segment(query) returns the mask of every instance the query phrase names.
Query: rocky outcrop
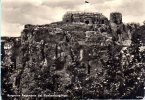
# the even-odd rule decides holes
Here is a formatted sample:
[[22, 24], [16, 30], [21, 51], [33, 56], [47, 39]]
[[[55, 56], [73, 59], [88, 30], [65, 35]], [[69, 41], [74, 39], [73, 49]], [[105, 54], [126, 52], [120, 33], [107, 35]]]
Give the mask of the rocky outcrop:
[[[68, 95], [70, 99], [91, 98], [126, 98], [127, 96], [131, 96], [132, 92], [139, 90], [136, 84], [140, 84], [140, 88], [143, 84], [143, 64], [138, 66], [139, 63], [142, 63], [142, 60], [137, 60], [140, 55], [140, 53], [136, 51], [139, 47], [138, 45], [139, 41], [135, 42], [131, 39], [142, 39], [139, 37], [140, 30], [144, 30], [143, 26], [141, 27], [135, 24], [129, 24], [127, 25], [122, 23], [122, 15], [119, 13], [112, 13], [111, 15], [110, 22], [104, 15], [97, 13], [67, 13], [61, 22], [57, 22], [45, 25], [31, 25], [29, 24], [24, 26], [24, 29], [21, 34], [21, 40], [19, 41], [20, 45], [16, 55], [19, 59], [12, 76], [11, 77], [12, 86], [14, 94], [28, 94], [26, 95], [35, 94], [37, 95], [42, 94], [64, 94]], [[126, 40], [130, 40], [132, 42], [127, 45], [124, 45]], [[4, 63], [8, 63], [11, 61], [4, 61]], [[126, 51], [122, 48], [127, 48]], [[132, 84], [128, 85], [130, 81]], [[137, 71], [133, 69], [139, 69]], [[127, 88], [123, 90], [122, 88]], [[137, 34], [135, 35], [136, 30]]]

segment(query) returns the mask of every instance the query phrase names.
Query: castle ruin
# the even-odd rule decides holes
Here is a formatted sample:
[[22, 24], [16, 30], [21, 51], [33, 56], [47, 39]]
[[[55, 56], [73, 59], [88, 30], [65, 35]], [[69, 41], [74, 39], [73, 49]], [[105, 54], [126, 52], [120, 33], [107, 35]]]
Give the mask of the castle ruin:
[[[25, 25], [20, 37], [12, 39], [13, 38], [4, 38], [2, 42], [3, 55], [2, 70], [7, 70], [7, 73], [4, 75], [5, 79], [3, 82], [4, 89], [9, 87], [10, 92], [14, 94], [29, 94], [34, 93], [38, 95], [41, 93], [52, 94], [67, 94], [69, 97], [69, 99], [84, 99], [93, 97], [94, 98], [125, 98], [129, 95], [132, 96], [132, 90], [134, 94], [138, 91], [143, 84], [143, 65], [138, 65], [144, 61], [135, 58], [145, 58], [145, 56], [140, 57], [141, 53], [136, 52], [140, 46], [145, 45], [144, 36], [145, 30], [145, 26], [141, 26], [137, 24], [124, 24], [122, 20], [122, 14], [118, 12], [114, 12], [110, 14], [110, 20], [101, 13], [93, 12], [67, 12], [63, 17], [62, 21], [48, 24], [44, 25], [33, 25], [29, 24]], [[5, 96], [5, 92], [3, 92], [2, 96]], [[128, 48], [125, 51], [124, 48]], [[137, 68], [137, 73], [135, 69], [135, 68]], [[128, 51], [131, 49], [133, 51]], [[7, 85], [7, 80], [9, 81]], [[134, 75], [133, 77], [130, 75]], [[138, 88], [137, 83], [139, 86]]]

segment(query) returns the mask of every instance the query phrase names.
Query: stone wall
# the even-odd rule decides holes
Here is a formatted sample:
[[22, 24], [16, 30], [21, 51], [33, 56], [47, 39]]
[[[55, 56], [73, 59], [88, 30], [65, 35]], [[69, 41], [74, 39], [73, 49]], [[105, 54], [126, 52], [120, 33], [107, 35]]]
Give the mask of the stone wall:
[[66, 22], [70, 23], [75, 22], [83, 23], [88, 24], [108, 24], [108, 20], [105, 16], [100, 13], [94, 13], [80, 12], [69, 12], [65, 14], [63, 18], [63, 21]]
[[110, 14], [110, 22], [117, 24], [121, 24], [122, 22], [122, 14], [118, 12], [114, 12]]
[[[122, 15], [119, 13], [112, 13], [110, 18], [111, 22], [107, 21], [109, 20], [101, 14], [97, 13], [81, 13], [67, 13], [64, 17], [62, 22], [56, 22], [51, 24], [43, 25], [31, 25], [29, 24], [25, 25], [20, 38], [18, 41], [10, 41], [6, 42], [6, 48], [12, 55], [6, 56], [3, 64], [5, 68], [8, 66], [10, 67], [12, 62], [16, 60], [16, 64], [14, 65], [14, 69], [12, 73], [8, 73], [7, 78], [8, 80], [10, 77], [10, 84], [14, 94], [54, 94], [66, 94], [75, 99], [84, 96], [88, 98], [97, 97], [105, 97], [115, 98], [117, 97], [122, 98], [124, 97], [124, 93], [128, 93], [128, 95], [131, 95], [130, 84], [128, 87], [128, 83], [135, 79], [129, 75], [135, 75], [136, 80], [138, 76], [140, 78], [136, 83], [142, 85], [142, 81], [141, 77], [143, 77], [142, 70], [142, 65], [140, 68], [136, 65], [137, 61], [135, 57], [131, 58], [132, 56], [137, 55], [136, 58], [140, 55], [136, 50], [138, 47], [138, 40], [137, 42], [135, 51], [133, 46], [128, 45], [126, 48], [128, 48], [127, 55], [126, 53], [122, 54], [123, 44], [122, 44], [125, 40], [130, 39], [128, 35], [129, 32], [135, 36], [136, 36], [135, 32], [140, 33], [144, 33], [144, 26], [137, 28], [139, 26], [133, 25], [126, 25], [122, 23]], [[131, 85], [132, 90], [136, 90], [138, 89], [136, 85]], [[127, 59], [134, 61], [130, 66]], [[122, 55], [124, 55], [126, 59], [123, 63]], [[133, 68], [138, 68], [139, 72], [135, 72]], [[134, 37], [137, 41], [140, 35], [141, 34], [137, 34], [138, 38]], [[129, 52], [130, 48], [133, 50], [132, 53]], [[127, 90], [121, 90], [122, 86]], [[10, 59], [14, 54], [13, 61]], [[132, 84], [136, 84], [134, 80]], [[115, 91], [115, 95], [111, 93]], [[4, 52], [8, 55], [10, 53]], [[83, 90], [84, 94], [77, 94], [82, 93]], [[128, 65], [124, 66], [124, 63]], [[139, 73], [138, 75], [133, 73]]]

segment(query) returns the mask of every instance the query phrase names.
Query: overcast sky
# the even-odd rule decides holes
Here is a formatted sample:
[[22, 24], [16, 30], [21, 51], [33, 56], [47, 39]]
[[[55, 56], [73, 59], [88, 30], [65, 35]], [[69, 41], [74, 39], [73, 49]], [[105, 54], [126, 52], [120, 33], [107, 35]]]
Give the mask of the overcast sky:
[[2, 36], [19, 36], [25, 24], [46, 24], [62, 20], [62, 16], [68, 11], [86, 11], [99, 12], [104, 14], [105, 16], [109, 18], [109, 15], [110, 13], [115, 11], [120, 12], [123, 14], [123, 22], [127, 23], [128, 22], [138, 22], [142, 24], [145, 19], [145, 0], [88, 0], [86, 1], [90, 2], [86, 7], [85, 2], [85, 0], [2, 0]]

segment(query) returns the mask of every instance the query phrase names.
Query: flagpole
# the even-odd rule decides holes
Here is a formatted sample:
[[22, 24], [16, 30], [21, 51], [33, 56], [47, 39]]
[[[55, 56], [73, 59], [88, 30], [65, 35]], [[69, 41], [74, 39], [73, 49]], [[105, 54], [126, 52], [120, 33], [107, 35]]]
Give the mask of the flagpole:
[[[86, 6], [86, 2], [84, 8], [84, 12], [85, 14]], [[84, 1], [85, 3], [85, 0]]]
[[86, 7], [89, 2], [85, 0], [84, 3], [85, 1], [85, 5], [84, 14], [86, 11], [87, 7]]
[[84, 14], [86, 11], [86, 3], [85, 3]]

